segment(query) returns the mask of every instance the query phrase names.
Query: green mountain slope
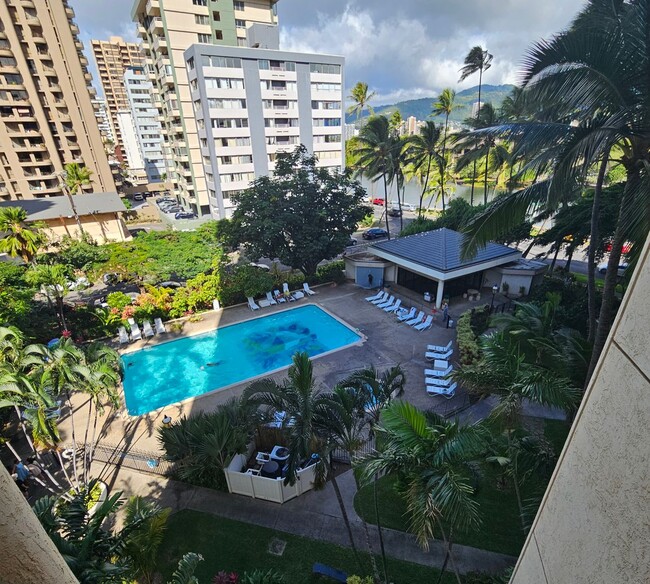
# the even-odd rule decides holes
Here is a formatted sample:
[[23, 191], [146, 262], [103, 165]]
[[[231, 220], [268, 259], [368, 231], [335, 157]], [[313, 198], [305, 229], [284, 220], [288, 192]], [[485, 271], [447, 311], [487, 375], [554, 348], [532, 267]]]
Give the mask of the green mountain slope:
[[[431, 113], [432, 105], [436, 100], [435, 96], [413, 100], [408, 100], [389, 105], [375, 107], [375, 114], [389, 115], [396, 110], [400, 110], [403, 120], [413, 115], [419, 120], [426, 120]], [[450, 117], [450, 121], [461, 122], [471, 115], [471, 105], [478, 100], [478, 86], [457, 92], [456, 103], [462, 107], [453, 112]], [[491, 102], [495, 107], [499, 107], [504, 98], [512, 91], [514, 85], [483, 85], [481, 97], [482, 102]], [[346, 123], [354, 123], [356, 116], [347, 114]], [[368, 114], [364, 111], [364, 116]]]

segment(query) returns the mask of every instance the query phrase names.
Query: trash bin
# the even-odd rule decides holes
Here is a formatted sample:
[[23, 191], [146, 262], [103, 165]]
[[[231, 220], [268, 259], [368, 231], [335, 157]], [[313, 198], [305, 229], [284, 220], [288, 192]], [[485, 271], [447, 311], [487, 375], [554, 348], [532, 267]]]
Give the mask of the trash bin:
[[424, 295], [424, 301], [428, 303], [429, 303], [432, 301], [430, 292], [425, 292]]

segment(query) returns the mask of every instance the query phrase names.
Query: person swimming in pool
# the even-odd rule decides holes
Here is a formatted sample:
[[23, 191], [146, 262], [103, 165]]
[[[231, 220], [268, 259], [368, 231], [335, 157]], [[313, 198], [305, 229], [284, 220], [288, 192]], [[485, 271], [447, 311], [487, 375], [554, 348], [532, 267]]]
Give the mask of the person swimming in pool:
[[206, 364], [207, 367], [212, 367], [220, 365], [223, 362], [221, 361], [217, 361], [215, 362], [211, 362]]

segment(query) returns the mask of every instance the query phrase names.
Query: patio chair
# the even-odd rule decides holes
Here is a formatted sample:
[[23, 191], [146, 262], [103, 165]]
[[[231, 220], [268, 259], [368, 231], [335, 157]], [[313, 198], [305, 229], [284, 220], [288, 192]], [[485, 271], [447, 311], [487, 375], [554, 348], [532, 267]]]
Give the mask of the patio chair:
[[377, 305], [381, 304], [387, 300], [389, 295], [388, 292], [383, 292], [380, 297], [375, 300], [372, 300], [371, 303]]
[[257, 305], [252, 297], [248, 297], [247, 299], [249, 308], [254, 311], [255, 311], [260, 309], [259, 305]]
[[305, 297], [305, 295], [303, 292], [299, 291], [294, 291], [292, 294], [293, 298], [297, 300], [301, 299]]
[[426, 320], [420, 324], [414, 326], [414, 329], [419, 331], [423, 331], [428, 329], [432, 327], [433, 317], [434, 316], [431, 315], [427, 316]]
[[277, 305], [277, 301], [273, 298], [272, 293], [273, 292], [269, 291], [267, 292], [266, 293], [266, 298], [270, 305]]
[[154, 323], [156, 331], [157, 334], [161, 334], [166, 333], [166, 329], [165, 326], [160, 317], [158, 317], [154, 319]]
[[282, 303], [286, 302], [286, 300], [279, 290], [278, 291], [277, 289], [273, 291], [274, 298], [275, 298], [277, 302]]
[[405, 322], [405, 324], [410, 325], [408, 326], [413, 326], [421, 322], [424, 318], [424, 312], [420, 311], [417, 316]]
[[127, 344], [129, 343], [129, 336], [125, 328], [126, 327], [120, 326], [118, 329], [119, 341], [120, 345]]
[[380, 299], [382, 296], [382, 291], [378, 291], [374, 296], [366, 297], [365, 300], [371, 302]]
[[452, 382], [452, 378], [431, 378], [427, 377], [425, 380], [426, 385], [429, 386], [443, 387], [447, 388], [451, 386]]
[[138, 325], [133, 318], [129, 318], [128, 321], [129, 324], [131, 329], [131, 337], [132, 341], [138, 340], [142, 340], [142, 335], [140, 329]]
[[441, 387], [428, 385], [426, 388], [427, 393], [430, 395], [437, 395], [442, 396], [448, 399], [454, 397], [457, 384], [453, 383], [448, 387]]
[[451, 339], [446, 346], [431, 345], [427, 345], [427, 351], [431, 352], [444, 353], [452, 349], [453, 345], [453, 341]]
[[256, 476], [260, 476], [261, 472], [261, 468], [250, 468], [246, 470], [245, 474], [250, 475]]
[[310, 289], [309, 285], [306, 281], [304, 284], [303, 282], [303, 289], [306, 294], [310, 296], [313, 295], [317, 294], [316, 293]]
[[413, 307], [407, 313], [405, 308], [404, 310], [405, 310], [404, 314], [398, 316], [398, 321], [401, 322], [414, 318], [416, 313], [416, 309], [417, 308]]
[[388, 313], [392, 313], [396, 312], [399, 308], [401, 304], [401, 299], [397, 299], [394, 304], [391, 305], [385, 308], [384, 307], [384, 311]]
[[425, 352], [425, 358], [430, 361], [439, 360], [448, 360], [453, 354], [453, 348], [444, 353], [430, 352]]
[[155, 334], [150, 322], [148, 320], [144, 320], [143, 323], [143, 328], [144, 336], [147, 338], [155, 336], [153, 335]]
[[382, 303], [377, 304], [377, 307], [382, 309], [388, 307], [386, 306], [390, 306], [395, 300], [395, 296], [391, 295], [388, 300]]
[[425, 376], [429, 377], [428, 376], [441, 378], [445, 378], [453, 372], [453, 366], [449, 365], [446, 369], [425, 369], [424, 372]]
[[264, 452], [258, 452], [256, 456], [256, 462], [261, 465], [262, 465], [271, 460], [271, 456], [270, 453]]

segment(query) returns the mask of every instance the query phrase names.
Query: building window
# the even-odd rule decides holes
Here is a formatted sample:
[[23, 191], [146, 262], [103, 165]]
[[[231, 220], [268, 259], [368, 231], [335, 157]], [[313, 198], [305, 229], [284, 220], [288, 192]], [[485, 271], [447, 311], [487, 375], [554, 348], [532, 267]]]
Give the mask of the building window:
[[248, 118], [219, 118], [217, 119], [212, 119], [212, 127], [215, 128], [225, 129], [230, 128], [248, 128]]
[[215, 40], [223, 40], [223, 32], [220, 30], [215, 30], [214, 33]]
[[195, 66], [194, 58], [192, 57], [188, 59], [187, 64], [189, 70], [194, 70]]
[[201, 25], [209, 25], [210, 23], [209, 16], [205, 15], [201, 15], [195, 14], [195, 23]]
[[212, 109], [246, 109], [246, 99], [224, 99], [208, 98], [208, 107]]
[[234, 10], [240, 11], [244, 11], [245, 10], [245, 6], [243, 1], [235, 1], [233, 2]]
[[313, 73], [331, 74], [340, 75], [340, 65], [327, 64], [311, 63], [310, 66], [310, 72]]
[[200, 6], [207, 6], [207, 0], [192, 0], [193, 5]]
[[245, 38], [237, 38], [237, 46], [241, 47], [245, 47], [247, 46], [247, 42]]
[[260, 70], [269, 70], [270, 68], [270, 61], [268, 60], [259, 60], [258, 62], [258, 66]]
[[205, 77], [205, 84], [206, 88], [219, 89], [244, 89], [244, 80], [240, 78], [209, 78]]
[[218, 11], [213, 11], [213, 20], [216, 21], [220, 21], [220, 12]]
[[210, 34], [198, 33], [197, 35], [199, 44], [200, 43], [205, 43], [209, 44], [211, 41], [211, 36]]
[[216, 146], [225, 148], [228, 147], [237, 147], [250, 146], [251, 144], [250, 137], [239, 137], [235, 138], [223, 138], [216, 140]]
[[214, 56], [212, 57], [205, 55], [203, 57], [203, 65], [208, 66], [226, 68], [241, 68], [241, 59], [232, 57], [222, 57]]
[[235, 22], [236, 28], [241, 29], [246, 29], [246, 21], [244, 20], [239, 19], [235, 19]]

